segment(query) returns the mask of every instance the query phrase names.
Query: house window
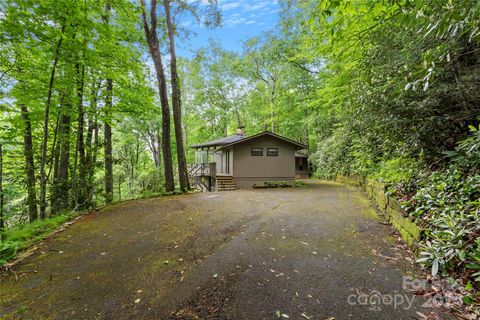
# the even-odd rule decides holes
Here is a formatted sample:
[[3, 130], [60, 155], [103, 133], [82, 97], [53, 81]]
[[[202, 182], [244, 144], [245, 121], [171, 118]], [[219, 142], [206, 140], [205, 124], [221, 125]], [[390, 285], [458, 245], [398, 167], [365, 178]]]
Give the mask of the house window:
[[199, 164], [206, 163], [210, 163], [214, 162], [214, 155], [213, 151], [209, 151], [208, 149], [206, 150], [197, 150], [196, 153], [196, 163]]
[[251, 150], [251, 156], [263, 156], [263, 148], [261, 147], [252, 147]]
[[267, 148], [267, 156], [276, 157], [278, 156], [278, 148]]

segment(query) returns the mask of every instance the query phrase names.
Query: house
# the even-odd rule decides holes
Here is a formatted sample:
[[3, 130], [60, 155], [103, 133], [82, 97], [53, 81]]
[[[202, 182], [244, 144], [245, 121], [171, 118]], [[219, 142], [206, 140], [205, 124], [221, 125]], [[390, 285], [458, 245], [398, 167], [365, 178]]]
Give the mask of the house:
[[189, 168], [189, 175], [193, 184], [203, 190], [229, 190], [240, 188], [262, 187], [271, 182], [282, 182], [293, 185], [295, 178], [308, 178], [308, 171], [307, 146], [300, 143], [268, 131], [246, 137], [242, 127], [238, 127], [237, 134], [191, 146], [196, 150], [196, 163]]

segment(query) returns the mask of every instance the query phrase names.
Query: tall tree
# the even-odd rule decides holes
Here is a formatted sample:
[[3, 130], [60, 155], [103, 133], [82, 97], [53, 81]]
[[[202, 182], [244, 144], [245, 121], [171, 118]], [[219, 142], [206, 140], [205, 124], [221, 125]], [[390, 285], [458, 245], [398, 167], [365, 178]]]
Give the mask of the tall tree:
[[177, 59], [175, 45], [175, 26], [172, 20], [171, 11], [170, 0], [165, 0], [163, 1], [165, 12], [168, 36], [169, 40], [170, 62], [172, 96], [172, 105], [175, 129], [176, 144], [180, 186], [181, 190], [185, 192], [189, 189], [189, 183], [185, 153], [183, 132], [182, 127], [181, 94], [180, 81], [177, 69]]
[[150, 55], [154, 63], [156, 72], [157, 82], [159, 92], [162, 111], [162, 148], [164, 167], [165, 188], [168, 193], [174, 190], [174, 179], [170, 135], [170, 112], [167, 89], [167, 83], [164, 71], [164, 69], [157, 32], [157, 0], [150, 0], [150, 19], [147, 18], [147, 12], [145, 0], [140, 0], [142, 15], [141, 13], [146, 40]]
[[26, 174], [27, 196], [27, 202], [29, 217], [29, 221], [33, 221], [37, 219], [38, 215], [37, 208], [37, 204], [35, 184], [35, 172], [33, 152], [32, 130], [28, 108], [24, 104], [20, 105], [24, 128], [24, 145], [25, 167]]
[[69, 186], [68, 179], [69, 175], [68, 173], [70, 157], [70, 143], [71, 121], [71, 99], [68, 93], [65, 93], [62, 99], [61, 108], [60, 112], [57, 137], [58, 141], [55, 152], [54, 161], [55, 161], [54, 168], [54, 174], [51, 199], [52, 213], [57, 213], [64, 209], [68, 208], [69, 204]]
[[[246, 60], [250, 62], [246, 64], [250, 68], [249, 73], [256, 79], [263, 82], [267, 91], [270, 113], [269, 118], [270, 130], [275, 133], [278, 127], [277, 120], [278, 107], [277, 104], [278, 89], [280, 78], [285, 70], [281, 57], [283, 49], [280, 45], [280, 40], [277, 35], [267, 33], [263, 37], [259, 37], [251, 39], [246, 43], [247, 54], [246, 55]], [[266, 124], [265, 131], [267, 128], [267, 122]]]
[[[85, 120], [85, 115], [83, 103], [83, 94], [85, 83], [85, 65], [77, 63], [76, 67], [77, 81], [77, 111], [78, 115], [77, 128], [77, 138], [74, 161], [72, 177], [72, 193], [73, 207], [84, 208], [86, 201], [86, 192], [85, 187], [86, 177], [85, 166], [86, 168], [85, 157], [84, 132]], [[77, 174], [77, 168], [79, 168], [78, 172]]]
[[112, 144], [111, 113], [113, 94], [113, 79], [107, 79], [106, 82], [105, 114], [104, 133], [104, 147], [105, 169], [105, 199], [107, 204], [113, 202], [113, 191], [114, 186], [113, 173], [113, 165]]
[[98, 96], [101, 85], [101, 81], [96, 82], [96, 80], [92, 78], [92, 83], [88, 116], [88, 126], [85, 144], [85, 160], [86, 164], [85, 167], [86, 177], [85, 188], [87, 193], [86, 196], [86, 206], [91, 206], [93, 198], [94, 177], [96, 161], [96, 157], [98, 150], [98, 131], [99, 131], [97, 110], [98, 102]]
[[[114, 183], [113, 170], [112, 138], [112, 127], [111, 129], [112, 115], [111, 117], [113, 102], [113, 81], [110, 77], [106, 79], [105, 113], [104, 128], [104, 161], [105, 177], [104, 181], [105, 185], [105, 202], [108, 204], [113, 202]], [[110, 31], [110, 20], [111, 6], [110, 1], [107, 1], [105, 9], [105, 13], [103, 16], [103, 21], [106, 26], [108, 31]]]
[[40, 160], [40, 216], [43, 220], [46, 216], [46, 188], [47, 180], [45, 167], [47, 159], [48, 130], [49, 122], [49, 118], [50, 108], [53, 92], [53, 88], [55, 79], [55, 75], [58, 63], [60, 50], [63, 40], [63, 34], [66, 27], [62, 24], [60, 35], [55, 49], [53, 61], [50, 73], [49, 83], [47, 96], [45, 106], [44, 118], [43, 133], [42, 150], [42, 154]]

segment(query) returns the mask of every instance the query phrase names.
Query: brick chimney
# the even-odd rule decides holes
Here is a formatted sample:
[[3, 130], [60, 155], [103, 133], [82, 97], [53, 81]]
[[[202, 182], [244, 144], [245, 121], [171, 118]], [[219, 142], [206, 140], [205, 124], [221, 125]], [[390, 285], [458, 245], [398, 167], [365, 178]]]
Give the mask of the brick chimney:
[[238, 126], [236, 131], [237, 135], [241, 136], [245, 136], [245, 132], [244, 128], [246, 127], [243, 126]]

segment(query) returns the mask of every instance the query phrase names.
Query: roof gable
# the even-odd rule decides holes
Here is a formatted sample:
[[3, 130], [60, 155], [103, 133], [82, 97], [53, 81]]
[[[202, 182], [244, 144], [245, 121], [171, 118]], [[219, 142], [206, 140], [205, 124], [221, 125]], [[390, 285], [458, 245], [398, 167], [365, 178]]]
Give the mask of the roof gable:
[[282, 140], [282, 141], [295, 146], [298, 149], [307, 149], [307, 146], [298, 142], [268, 131], [266, 131], [247, 137], [243, 137], [243, 138], [224, 145], [220, 148], [224, 148], [232, 146], [238, 144], [253, 140], [253, 139], [258, 138], [264, 136], [270, 136], [277, 139]]

